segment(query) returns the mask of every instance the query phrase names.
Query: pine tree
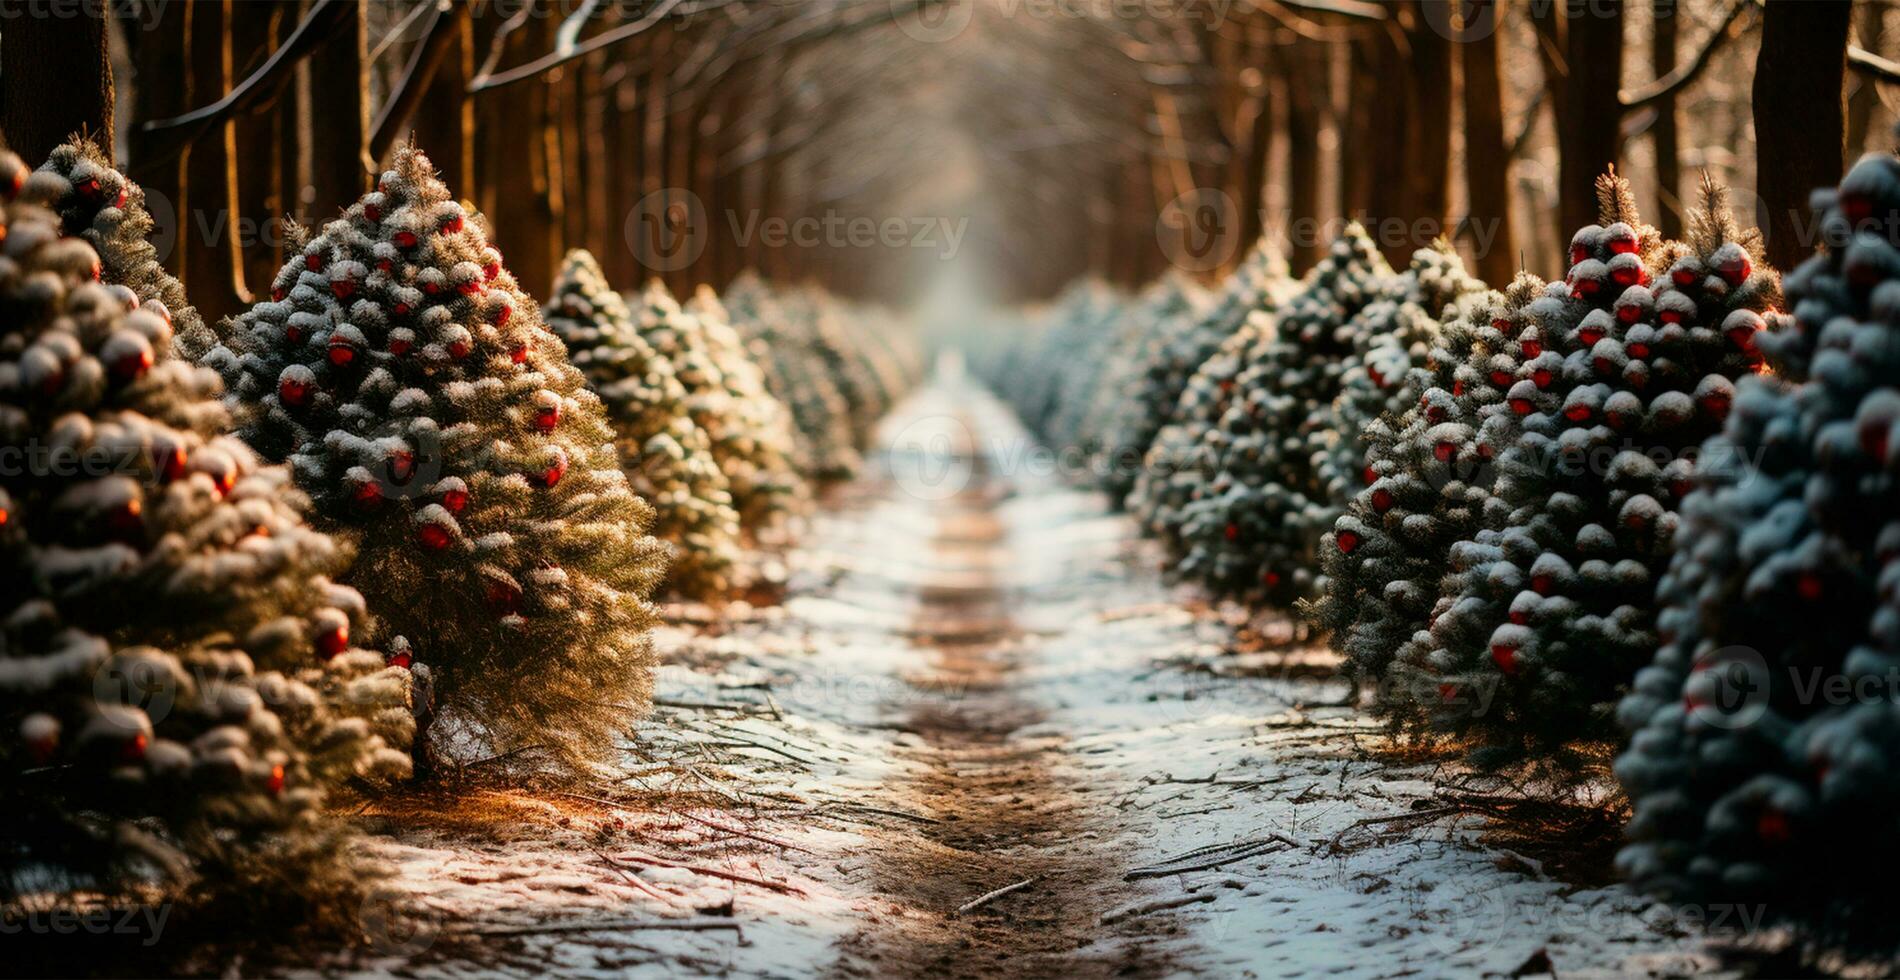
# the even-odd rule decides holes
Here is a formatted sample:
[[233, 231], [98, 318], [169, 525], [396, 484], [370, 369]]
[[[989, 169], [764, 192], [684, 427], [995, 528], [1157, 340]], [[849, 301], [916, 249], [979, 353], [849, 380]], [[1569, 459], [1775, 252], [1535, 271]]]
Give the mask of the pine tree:
[[1111, 506], [1122, 507], [1132, 490], [1148, 445], [1161, 422], [1143, 414], [1152, 408], [1159, 414], [1171, 409], [1179, 391], [1162, 406], [1160, 392], [1150, 390], [1152, 369], [1166, 357], [1169, 342], [1177, 337], [1180, 322], [1189, 322], [1204, 299], [1198, 286], [1183, 274], [1171, 273], [1154, 281], [1124, 309], [1120, 336], [1114, 341], [1088, 411], [1087, 441], [1094, 453], [1091, 468], [1101, 489], [1109, 495]]
[[[1542, 354], [1542, 341], [1526, 310], [1546, 285], [1530, 274], [1521, 274], [1505, 293], [1489, 292], [1471, 297], [1460, 313], [1447, 319], [1424, 363], [1411, 369], [1399, 398], [1405, 411], [1366, 423], [1366, 479], [1319, 549], [1326, 582], [1313, 616], [1361, 680], [1382, 680], [1397, 649], [1428, 625], [1451, 545], [1476, 533], [1492, 497], [1496, 447], [1513, 439], [1517, 417], [1505, 400], [1525, 362]], [[1399, 695], [1378, 707], [1389, 712], [1404, 710], [1408, 700]], [[1341, 550], [1337, 543], [1344, 533], [1356, 536], [1355, 547]]]
[[1200, 474], [1206, 481], [1205, 492], [1183, 508], [1180, 536], [1186, 551], [1179, 572], [1218, 592], [1255, 596], [1279, 605], [1313, 594], [1318, 572], [1317, 540], [1331, 525], [1332, 509], [1316, 480], [1313, 456], [1307, 442], [1315, 412], [1338, 395], [1347, 358], [1354, 352], [1353, 319], [1368, 305], [1405, 288], [1359, 225], [1350, 225], [1278, 315], [1270, 338], [1264, 335], [1245, 356], [1218, 424], [1201, 436], [1208, 459]]
[[787, 521], [805, 510], [807, 490], [793, 465], [794, 439], [789, 413], [769, 391], [760, 364], [764, 359], [762, 353], [748, 349], [712, 288], [701, 285], [685, 310], [698, 318], [708, 354], [719, 377], [724, 397], [720, 415], [708, 414], [701, 424], [714, 434], [713, 450], [730, 483], [743, 528], [754, 537], [781, 531]]
[[347, 557], [337, 541], [310, 528], [285, 468], [263, 465], [230, 431], [216, 375], [173, 354], [173, 317], [123, 284], [100, 283], [105, 265], [86, 240], [63, 236], [56, 214], [27, 200], [59, 200], [66, 179], [45, 173], [29, 179], [13, 153], [0, 157], [0, 405], [0, 441], [21, 455], [0, 480], [0, 803], [6, 808], [0, 895], [8, 904], [72, 892], [150, 900], [155, 885], [208, 929], [347, 929], [371, 870], [351, 853], [345, 826], [325, 814], [325, 802], [408, 775], [409, 679], [401, 661], [360, 647], [372, 630], [359, 594], [328, 579]]
[[1116, 506], [1126, 505], [1146, 470], [1145, 458], [1164, 428], [1177, 421], [1176, 410], [1194, 374], [1258, 311], [1272, 311], [1293, 286], [1286, 262], [1266, 237], [1261, 238], [1226, 280], [1219, 295], [1207, 301], [1194, 297], [1182, 286], [1157, 313], [1157, 333], [1136, 358], [1141, 367], [1141, 377], [1135, 382], [1133, 394], [1118, 392], [1122, 408], [1111, 424], [1107, 446], [1113, 453], [1104, 488]]
[[[610, 287], [591, 253], [579, 249], [567, 254], [544, 315], [550, 330], [565, 344], [573, 361], [597, 394], [614, 429], [621, 464], [639, 495], [652, 502], [656, 515], [652, 533], [673, 546], [666, 583], [671, 590], [692, 599], [715, 599], [731, 591], [731, 571], [737, 560], [739, 518], [707, 432], [698, 425], [690, 409], [695, 396], [681, 378], [682, 373], [697, 386], [718, 385], [707, 357], [682, 342], [684, 314], [662, 287], [649, 287], [641, 316], [658, 320], [638, 329], [624, 300]], [[665, 340], [672, 354], [661, 353], [648, 339]]]
[[647, 598], [664, 572], [664, 547], [647, 533], [654, 512], [632, 492], [612, 447], [613, 433], [597, 401], [473, 219], [455, 202], [421, 153], [404, 146], [372, 191], [313, 238], [295, 244], [271, 294], [234, 323], [229, 345], [208, 355], [247, 412], [240, 433], [267, 458], [287, 460], [327, 526], [354, 539], [359, 555], [349, 578], [382, 617], [414, 643], [416, 661], [430, 667], [438, 707], [437, 746], [471, 733], [504, 751], [540, 745], [545, 756], [568, 770], [608, 756], [623, 725], [649, 698], [652, 658], [647, 632], [655, 617]]
[[736, 279], [727, 292], [727, 306], [743, 339], [770, 354], [764, 365], [768, 389], [790, 412], [798, 437], [794, 464], [807, 482], [821, 484], [850, 479], [862, 464], [851, 430], [849, 406], [826, 366], [814, 353], [802, 332], [796, 329], [783, 305], [764, 282], [750, 275]]
[[171, 319], [175, 347], [186, 360], [198, 361], [218, 340], [186, 297], [181, 283], [163, 268], [151, 237], [156, 229], [142, 189], [113, 167], [107, 153], [91, 140], [79, 139], [56, 148], [34, 176], [31, 196], [57, 212], [67, 233], [83, 237], [100, 256], [103, 281], [128, 286], [147, 309]]
[[[1440, 341], [1441, 319], [1455, 319], [1463, 306], [1475, 301], [1485, 286], [1469, 275], [1450, 244], [1442, 240], [1416, 252], [1408, 269], [1390, 288], [1390, 294], [1368, 304], [1347, 323], [1342, 339], [1349, 338], [1353, 351], [1342, 364], [1338, 396], [1316, 408], [1302, 428], [1304, 447], [1312, 462], [1317, 501], [1337, 513], [1367, 484], [1364, 434], [1375, 425], [1414, 406], [1418, 393], [1408, 390], [1407, 377]], [[1330, 532], [1331, 519], [1316, 515], [1317, 524]], [[1339, 553], [1336, 540], [1333, 547], [1321, 549], [1322, 558]]]
[[[1894, 708], [1897, 635], [1892, 593], [1900, 536], [1893, 503], [1895, 420], [1900, 417], [1900, 346], [1892, 343], [1894, 286], [1900, 275], [1900, 159], [1869, 154], [1834, 188], [1812, 196], [1824, 249], [1787, 276], [1785, 289], [1792, 316], [1776, 318], [1754, 340], [1776, 376], [1742, 379], [1724, 429], [1704, 445], [1682, 513], [1681, 543], [1657, 589], [1659, 648], [1617, 710], [1632, 739], [1614, 767], [1635, 808], [1618, 867], [1639, 885], [1686, 901], [1761, 903], [1774, 918], [1801, 921], [1846, 940], [1889, 943], [1894, 899], [1875, 877], [1816, 874], [1818, 867], [1890, 867], [1896, 858], [1894, 813], [1900, 812], [1900, 713]], [[1709, 268], [1733, 278], [1754, 256], [1729, 249]]]
[[[1666, 243], [1638, 217], [1626, 182], [1612, 174], [1598, 181], [1603, 223], [1584, 228], [1573, 238], [1567, 297], [1549, 292], [1531, 311], [1546, 323], [1575, 324], [1560, 340], [1560, 379], [1520, 421], [1516, 439], [1499, 453], [1494, 493], [1505, 513], [1501, 520], [1451, 548], [1446, 602], [1429, 631], [1435, 647], [1418, 658], [1402, 652], [1400, 662], [1422, 682], [1406, 685], [1411, 692], [1443, 685], [1455, 693], [1430, 711], [1434, 725], [1479, 741], [1474, 757], [1481, 765], [1529, 759], [1563, 771], [1577, 762], [1571, 750], [1610, 737], [1610, 704], [1657, 645], [1653, 600], [1657, 581], [1672, 552], [1679, 498], [1687, 492], [1695, 448], [1721, 425], [1733, 402], [1734, 381], [1756, 362], [1754, 336], [1780, 295], [1778, 277], [1760, 261], [1759, 235], [1738, 232], [1719, 189], [1707, 190], [1689, 243]], [[1475, 710], [1458, 691], [1494, 688], [1487, 710]]]

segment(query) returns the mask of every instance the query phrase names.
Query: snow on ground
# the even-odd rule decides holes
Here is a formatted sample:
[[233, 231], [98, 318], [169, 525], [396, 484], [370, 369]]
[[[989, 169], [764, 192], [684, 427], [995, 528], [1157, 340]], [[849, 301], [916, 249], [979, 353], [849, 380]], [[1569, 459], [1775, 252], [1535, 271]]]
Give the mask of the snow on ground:
[[[1184, 600], [1156, 580], [1154, 558], [1125, 519], [1038, 469], [1022, 431], [988, 396], [950, 382], [929, 388], [891, 419], [877, 468], [817, 514], [791, 561], [791, 594], [782, 608], [735, 611], [714, 628], [668, 628], [657, 713], [636, 728], [626, 781], [577, 794], [479, 793], [413, 804], [378, 847], [400, 867], [393, 891], [423, 912], [372, 915], [377, 951], [349, 968], [423, 976], [724, 974], [741, 976], [1078, 974], [1310, 976], [1507, 976], [1543, 956], [1564, 976], [1682, 975], [1716, 969], [1702, 928], [1617, 886], [1577, 887], [1546, 874], [1539, 859], [1489, 843], [1479, 815], [1445, 812], [1430, 763], [1397, 761], [1375, 724], [1336, 703], [1344, 692], [1307, 669], [1318, 652], [1235, 654], [1230, 613]], [[956, 905], [1025, 878], [1031, 883], [958, 916]]]

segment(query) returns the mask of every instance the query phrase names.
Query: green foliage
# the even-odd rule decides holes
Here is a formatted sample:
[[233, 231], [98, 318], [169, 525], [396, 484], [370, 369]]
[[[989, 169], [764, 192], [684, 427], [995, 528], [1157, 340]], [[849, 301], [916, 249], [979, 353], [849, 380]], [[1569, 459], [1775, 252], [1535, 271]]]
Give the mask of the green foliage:
[[431, 729], [438, 751], [483, 741], [482, 752], [528, 749], [570, 771], [610, 756], [627, 721], [647, 706], [651, 686], [650, 595], [664, 571], [664, 546], [647, 533], [654, 511], [632, 492], [613, 447], [614, 432], [594, 395], [487, 242], [478, 222], [455, 202], [421, 153], [403, 147], [372, 191], [295, 251], [272, 284], [272, 295], [235, 322], [228, 344], [209, 355], [245, 411], [240, 434], [268, 458], [286, 460], [327, 528], [352, 539], [359, 556], [348, 578], [391, 627], [407, 635], [432, 676], [440, 722]]
[[[174, 319], [186, 305], [97, 280], [105, 266], [86, 239], [64, 236], [49, 203], [83, 219], [68, 173], [98, 180], [108, 203], [138, 190], [68, 147], [29, 182], [19, 158], [0, 153], [0, 187], [25, 188], [0, 214], [0, 439], [25, 461], [0, 473], [0, 804], [8, 813], [0, 855], [0, 896], [8, 901], [160, 895], [203, 929], [311, 929], [342, 938], [376, 870], [352, 853], [346, 827], [325, 813], [326, 802], [409, 775], [409, 671], [364, 647], [373, 626], [358, 593], [327, 578], [347, 562], [346, 548], [304, 522], [305, 501], [282, 466], [267, 466], [233, 437], [216, 373], [174, 355]], [[127, 228], [120, 218], [97, 217], [81, 229]]]
[[[641, 316], [656, 320], [645, 330], [637, 330], [626, 303], [609, 286], [591, 254], [576, 250], [566, 257], [545, 314], [549, 328], [566, 344], [571, 357], [601, 401], [615, 433], [620, 462], [637, 492], [655, 507], [654, 533], [673, 547], [666, 585], [685, 598], [716, 599], [731, 590], [730, 572], [737, 559], [739, 519], [711, 440], [689, 411], [692, 397], [680, 374], [703, 381], [712, 369], [679, 342], [680, 320], [686, 316], [661, 288], [649, 289]], [[671, 356], [654, 349], [647, 337], [667, 338]]]

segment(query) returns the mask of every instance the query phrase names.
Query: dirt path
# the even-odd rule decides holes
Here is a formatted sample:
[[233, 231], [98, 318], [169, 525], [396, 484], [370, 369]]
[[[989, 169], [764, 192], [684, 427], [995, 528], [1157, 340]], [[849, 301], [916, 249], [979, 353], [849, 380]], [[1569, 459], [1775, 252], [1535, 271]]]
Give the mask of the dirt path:
[[[877, 898], [890, 912], [841, 942], [838, 972], [846, 976], [1160, 975], [1169, 959], [1149, 945], [1123, 943], [1154, 926], [1104, 927], [1100, 916], [1113, 905], [1124, 869], [1113, 849], [1115, 836], [1074, 792], [1067, 740], [1059, 731], [1027, 731], [1045, 720], [1043, 711], [1020, 690], [1024, 638], [1015, 627], [1002, 573], [1014, 560], [1008, 529], [995, 510], [1002, 492], [987, 457], [962, 438], [950, 469], [969, 473], [968, 485], [937, 504], [928, 555], [929, 568], [914, 590], [916, 606], [909, 628], [921, 669], [906, 675], [908, 694], [888, 708], [919, 742], [898, 752], [913, 774], [899, 786], [901, 804], [934, 818], [921, 832], [881, 842], [875, 854]], [[972, 433], [968, 418], [960, 416], [947, 430], [960, 436]], [[964, 912], [963, 906], [1005, 887], [1010, 890]]]
[[[500, 789], [392, 809], [377, 847], [398, 869], [393, 887], [422, 920], [346, 966], [365, 976], [793, 977], [1216, 976], [1511, 976], [1547, 959], [1564, 977], [1722, 973], [1726, 964], [1707, 942], [1760, 940], [1686, 919], [1612, 883], [1568, 880], [1558, 861], [1497, 835], [1493, 819], [1448, 805], [1437, 763], [1393, 756], [1378, 724], [1341, 703], [1323, 647], [1267, 647], [1235, 638], [1244, 614], [1194, 601], [1157, 580], [1155, 551], [1095, 495], [1067, 485], [1035, 458], [1018, 423], [989, 396], [946, 378], [900, 408], [864, 476], [836, 493], [789, 560], [792, 587], [784, 606], [679, 618], [661, 634], [660, 707], [626, 733], [628, 776], [575, 794]], [[968, 901], [1028, 879], [1032, 882], [959, 915]]]

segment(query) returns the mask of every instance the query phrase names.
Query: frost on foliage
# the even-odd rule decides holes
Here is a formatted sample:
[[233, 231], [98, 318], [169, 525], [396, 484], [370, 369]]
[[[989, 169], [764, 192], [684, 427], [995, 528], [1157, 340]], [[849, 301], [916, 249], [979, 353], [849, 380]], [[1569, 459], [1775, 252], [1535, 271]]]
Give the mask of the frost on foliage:
[[1111, 453], [1103, 486], [1115, 504], [1126, 504], [1144, 475], [1143, 460], [1161, 432], [1176, 419], [1176, 409], [1193, 374], [1258, 311], [1272, 311], [1294, 284], [1285, 261], [1267, 238], [1260, 239], [1210, 300], [1193, 296], [1186, 285], [1176, 285], [1161, 297], [1169, 302], [1141, 315], [1154, 317], [1154, 328], [1141, 347], [1133, 353], [1129, 387], [1116, 390], [1105, 450]]
[[[27, 451], [0, 479], [0, 789], [6, 811], [0, 890], [11, 901], [48, 887], [149, 896], [152, 885], [212, 923], [342, 928], [361, 905], [361, 890], [373, 871], [351, 855], [345, 827], [325, 815], [325, 802], [408, 774], [409, 672], [361, 646], [372, 626], [359, 594], [326, 578], [344, 562], [338, 543], [304, 523], [304, 501], [282, 467], [266, 466], [231, 436], [217, 376], [173, 353], [175, 309], [122, 283], [101, 283], [102, 262], [85, 239], [62, 236], [57, 215], [20, 198], [0, 206], [0, 442]], [[20, 191], [27, 172], [16, 156], [0, 153], [0, 187]], [[43, 190], [57, 179], [43, 173], [32, 181]]]
[[748, 277], [735, 282], [727, 295], [727, 307], [744, 340], [768, 354], [764, 367], [768, 390], [789, 410], [798, 435], [793, 463], [805, 480], [815, 483], [837, 482], [855, 475], [861, 463], [850, 405], [833, 375], [830, 362], [819, 355], [810, 339], [779, 297], [759, 279]]
[[1482, 528], [1449, 549], [1449, 572], [1425, 633], [1398, 651], [1393, 669], [1404, 708], [1435, 728], [1471, 739], [1481, 765], [1526, 759], [1568, 770], [1579, 760], [1571, 752], [1611, 736], [1610, 706], [1657, 645], [1655, 583], [1671, 557], [1682, 498], [1689, 490], [1697, 448], [1731, 414], [1736, 380], [1759, 363], [1755, 339], [1780, 300], [1779, 278], [1760, 261], [1758, 235], [1737, 229], [1721, 191], [1708, 187], [1689, 242], [1666, 242], [1638, 217], [1621, 177], [1601, 177], [1602, 220], [1572, 237], [1569, 273], [1526, 308], [1544, 342], [1543, 353], [1521, 366], [1505, 398], [1516, 428], [1507, 442], [1490, 443], [1498, 468]]
[[[656, 514], [653, 532], [672, 547], [666, 586], [690, 598], [717, 598], [730, 590], [730, 570], [737, 559], [739, 524], [725, 477], [714, 456], [712, 442], [689, 410], [692, 398], [679, 374], [704, 376], [711, 366], [693, 361], [674, 339], [674, 357], [660, 354], [635, 327], [626, 303], [609, 286], [591, 254], [577, 250], [567, 255], [544, 314], [550, 330], [566, 344], [571, 358], [599, 398], [614, 431], [620, 462], [638, 493], [653, 504]], [[642, 315], [684, 315], [663, 292], [649, 292]], [[654, 326], [653, 333], [662, 334], [675, 328]], [[664, 297], [666, 307], [655, 306]]]
[[171, 320], [176, 351], [187, 361], [196, 361], [216, 343], [217, 338], [185, 296], [182, 284], [161, 266], [161, 257], [150, 238], [158, 230], [147, 206], [145, 191], [113, 167], [107, 152], [88, 139], [79, 139], [57, 147], [29, 180], [25, 197], [56, 211], [66, 232], [90, 242], [100, 259], [102, 281], [129, 286], [145, 308]]
[[[1396, 650], [1427, 625], [1451, 544], [1475, 533], [1490, 501], [1496, 446], [1506, 442], [1517, 420], [1505, 398], [1524, 364], [1542, 354], [1542, 342], [1525, 309], [1546, 285], [1527, 273], [1502, 292], [1469, 293], [1459, 311], [1444, 321], [1422, 364], [1411, 367], [1396, 399], [1404, 410], [1364, 423], [1365, 464], [1360, 483], [1320, 549], [1326, 584], [1312, 615], [1361, 677], [1382, 678]], [[1351, 548], [1340, 548], [1341, 535], [1352, 535]]]
[[[1863, 938], [1884, 935], [1891, 925], [1892, 899], [1859, 878], [1816, 874], [1816, 868], [1891, 866], [1896, 812], [1900, 812], [1900, 720], [1894, 687], [1900, 640], [1895, 602], [1900, 530], [1893, 503], [1900, 396], [1900, 347], [1893, 339], [1900, 295], [1900, 159], [1872, 154], [1858, 162], [1836, 188], [1817, 191], [1811, 199], [1825, 248], [1789, 274], [1784, 285], [1790, 313], [1756, 341], [1775, 375], [1741, 380], [1725, 425], [1704, 446], [1681, 516], [1680, 547], [1657, 588], [1659, 648], [1617, 710], [1632, 739], [1615, 768], [1635, 808], [1619, 867], [1639, 884], [1690, 901], [1764, 902], [1774, 916], [1804, 919]], [[1730, 248], [1716, 261], [1754, 260]]]
[[613, 448], [614, 433], [597, 400], [474, 220], [454, 201], [423, 155], [405, 146], [369, 193], [298, 248], [275, 278], [269, 298], [237, 320], [227, 343], [206, 358], [226, 375], [242, 415], [242, 436], [270, 459], [287, 460], [327, 526], [350, 536], [359, 553], [349, 578], [433, 672], [437, 708], [504, 751], [533, 746], [568, 769], [613, 753], [618, 735], [649, 699], [652, 662], [648, 631], [655, 618], [648, 598], [664, 571], [664, 546], [647, 533], [654, 511], [633, 493]]
[[1392, 272], [1362, 228], [1353, 223], [1273, 318], [1272, 330], [1256, 330], [1236, 361], [1237, 373], [1213, 386], [1190, 384], [1190, 393], [1211, 401], [1180, 413], [1183, 418], [1213, 419], [1200, 433], [1189, 461], [1198, 480], [1179, 512], [1179, 574], [1219, 592], [1251, 596], [1282, 605], [1311, 594], [1317, 582], [1317, 540], [1331, 525], [1334, 506], [1320, 480], [1312, 441], [1320, 412], [1339, 395], [1346, 369], [1364, 337], [1355, 322], [1363, 310], [1383, 299], [1405, 294], [1405, 278]]
[[768, 389], [760, 363], [764, 359], [748, 347], [732, 324], [732, 319], [710, 286], [701, 285], [684, 308], [697, 321], [697, 336], [718, 379], [718, 387], [707, 390], [704, 400], [695, 400], [695, 417], [713, 438], [713, 452], [729, 482], [743, 530], [753, 536], [782, 530], [785, 522], [807, 508], [807, 490], [792, 461], [796, 451], [790, 414]]

